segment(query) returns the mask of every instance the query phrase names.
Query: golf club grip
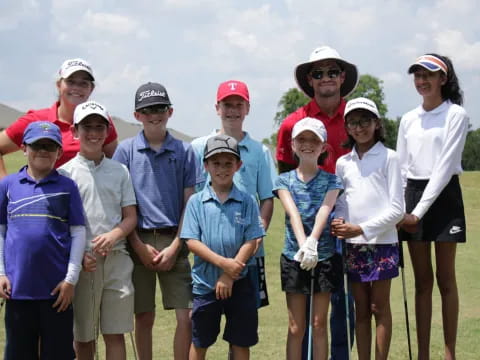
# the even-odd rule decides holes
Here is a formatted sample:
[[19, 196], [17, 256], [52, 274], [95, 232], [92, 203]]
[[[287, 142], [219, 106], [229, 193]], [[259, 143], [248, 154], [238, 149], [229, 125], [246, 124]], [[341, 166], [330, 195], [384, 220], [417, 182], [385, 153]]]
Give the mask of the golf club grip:
[[404, 269], [404, 261], [403, 246], [403, 242], [399, 239], [398, 243], [399, 245], [399, 264], [400, 268]]

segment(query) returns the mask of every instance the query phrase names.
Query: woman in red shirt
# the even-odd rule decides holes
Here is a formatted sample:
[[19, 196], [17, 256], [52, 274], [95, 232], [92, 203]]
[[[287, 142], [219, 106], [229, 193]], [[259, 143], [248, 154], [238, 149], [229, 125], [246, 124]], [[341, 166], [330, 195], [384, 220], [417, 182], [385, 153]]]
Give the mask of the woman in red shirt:
[[[49, 121], [54, 123], [61, 128], [63, 147], [63, 156], [56, 162], [55, 167], [58, 167], [72, 158], [79, 152], [79, 143], [78, 139], [74, 138], [71, 128], [73, 121], [73, 114], [76, 106], [81, 103], [87, 101], [95, 86], [93, 72], [89, 63], [81, 58], [65, 60], [59, 70], [56, 86], [59, 94], [58, 99], [50, 108], [35, 110], [30, 110], [24, 115], [19, 118], [6, 129], [0, 133], [0, 179], [7, 174], [2, 156], [19, 150], [22, 142], [22, 137], [25, 130], [29, 123], [36, 121]], [[104, 147], [104, 151], [108, 158], [112, 156], [118, 143], [116, 129], [111, 125]]]

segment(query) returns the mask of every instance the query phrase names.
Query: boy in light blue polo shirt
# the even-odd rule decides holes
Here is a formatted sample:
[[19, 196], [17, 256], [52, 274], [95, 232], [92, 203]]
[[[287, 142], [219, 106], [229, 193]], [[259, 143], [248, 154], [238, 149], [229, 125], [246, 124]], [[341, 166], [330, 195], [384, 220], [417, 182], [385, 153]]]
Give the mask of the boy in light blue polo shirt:
[[[236, 186], [241, 190], [255, 197], [259, 203], [260, 213], [264, 227], [268, 229], [273, 211], [273, 195], [272, 191], [276, 176], [276, 169], [270, 151], [266, 146], [255, 140], [243, 129], [243, 123], [250, 110], [250, 99], [247, 85], [243, 82], [236, 80], [229, 80], [220, 84], [217, 90], [217, 96], [216, 111], [221, 120], [221, 128], [208, 135], [196, 139], [191, 142], [199, 164], [202, 162], [204, 148], [208, 139], [219, 134], [224, 134], [235, 138], [238, 143], [239, 150], [242, 160], [242, 166], [235, 174], [233, 179]], [[258, 289], [258, 307], [268, 305], [268, 296], [265, 277], [264, 254], [263, 244], [261, 244], [258, 251], [249, 264], [249, 276]], [[205, 181], [196, 186], [197, 191], [203, 189]], [[209, 178], [206, 170], [202, 167], [205, 179]]]
[[192, 316], [192, 345], [190, 349], [190, 358], [205, 359], [207, 348], [215, 342], [220, 330], [220, 319], [223, 312], [226, 317], [224, 339], [230, 343], [234, 358], [245, 359], [249, 357], [249, 347], [255, 345], [258, 341], [257, 329], [258, 325], [256, 290], [250, 280], [246, 277], [246, 264], [254, 253], [265, 233], [259, 213], [258, 204], [252, 196], [239, 190], [233, 183], [233, 176], [242, 164], [236, 140], [232, 137], [225, 135], [217, 135], [208, 139], [204, 152], [204, 165], [212, 180], [205, 188], [191, 197], [187, 204], [181, 236], [187, 243], [188, 249], [195, 254], [192, 273], [194, 298]]

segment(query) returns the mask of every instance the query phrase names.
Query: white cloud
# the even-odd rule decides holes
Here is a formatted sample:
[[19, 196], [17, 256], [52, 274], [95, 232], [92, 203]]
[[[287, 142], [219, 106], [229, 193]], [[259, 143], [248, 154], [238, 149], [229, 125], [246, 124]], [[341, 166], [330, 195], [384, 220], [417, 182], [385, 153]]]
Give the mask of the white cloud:
[[39, 2], [36, 0], [18, 0], [10, 2], [4, 1], [0, 4], [0, 32], [4, 31], [13, 30], [23, 21], [33, 18], [38, 16]]
[[107, 36], [110, 34], [118, 36], [122, 36], [131, 34], [137, 31], [139, 27], [138, 22], [126, 16], [116, 14], [101, 12], [93, 12], [89, 9], [85, 14], [85, 22], [89, 29], [89, 31], [98, 32], [103, 36]]
[[[467, 98], [467, 110], [478, 127], [480, 116], [480, 105], [473, 100], [480, 91], [477, 59], [480, 54], [480, 24], [477, 20], [475, 0], [430, 0], [426, 3], [400, 0], [373, 0], [359, 4], [353, 0], [321, 2], [306, 0], [263, 1], [207, 0], [139, 0], [135, 2], [117, 0], [113, 9], [111, 0], [88, 2], [81, 0], [53, 0], [39, 5], [38, 0], [20, 0], [5, 7], [0, 19], [12, 18], [7, 29], [4, 22], [0, 21], [0, 40], [16, 51], [0, 53], [0, 65], [11, 70], [1, 72], [0, 94], [10, 103], [47, 107], [55, 96], [51, 75], [65, 58], [84, 57], [92, 63], [98, 80], [94, 96], [107, 104], [114, 115], [130, 119], [136, 87], [147, 81], [158, 81], [166, 85], [175, 107], [175, 114], [170, 125], [176, 129], [194, 135], [206, 134], [220, 123], [213, 109], [216, 89], [220, 82], [232, 78], [243, 80], [249, 85], [252, 101], [251, 112], [244, 126], [259, 139], [270, 135], [278, 101], [284, 91], [294, 86], [293, 69], [299, 63], [305, 61], [315, 47], [324, 44], [334, 47], [348, 60], [358, 65], [360, 73], [369, 73], [382, 79], [390, 116], [394, 117], [402, 114], [421, 101], [406, 73], [407, 66], [418, 56], [428, 51], [435, 51], [452, 57]], [[14, 85], [19, 82], [40, 84], [26, 91]], [[39, 65], [34, 69], [28, 66], [33, 48]], [[22, 76], [22, 68], [32, 69], [28, 75]], [[22, 19], [21, 14], [34, 16], [32, 25], [32, 18]]]
[[455, 62], [456, 67], [471, 70], [480, 70], [480, 64], [478, 60], [480, 57], [480, 41], [469, 43], [465, 38], [463, 33], [457, 30], [448, 30], [439, 33], [435, 38], [435, 42], [438, 50], [449, 55]]

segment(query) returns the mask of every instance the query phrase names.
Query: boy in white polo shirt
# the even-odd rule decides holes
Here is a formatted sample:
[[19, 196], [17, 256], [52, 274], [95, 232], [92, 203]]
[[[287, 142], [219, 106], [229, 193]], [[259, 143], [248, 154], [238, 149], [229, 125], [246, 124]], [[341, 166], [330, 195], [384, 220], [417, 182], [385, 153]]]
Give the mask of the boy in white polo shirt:
[[135, 228], [137, 220], [135, 196], [128, 169], [116, 161], [106, 158], [102, 149], [111, 124], [109, 116], [104, 106], [91, 100], [76, 107], [74, 114], [74, 135], [80, 139], [80, 151], [77, 156], [61, 167], [60, 171], [78, 183], [87, 221], [87, 250], [84, 257], [84, 267], [77, 285], [74, 300], [74, 336], [78, 360], [94, 359], [96, 331], [98, 322], [106, 345], [106, 359], [122, 360], [127, 358], [123, 333], [133, 331], [133, 319], [134, 291], [131, 279], [133, 264], [125, 248], [127, 235]]

